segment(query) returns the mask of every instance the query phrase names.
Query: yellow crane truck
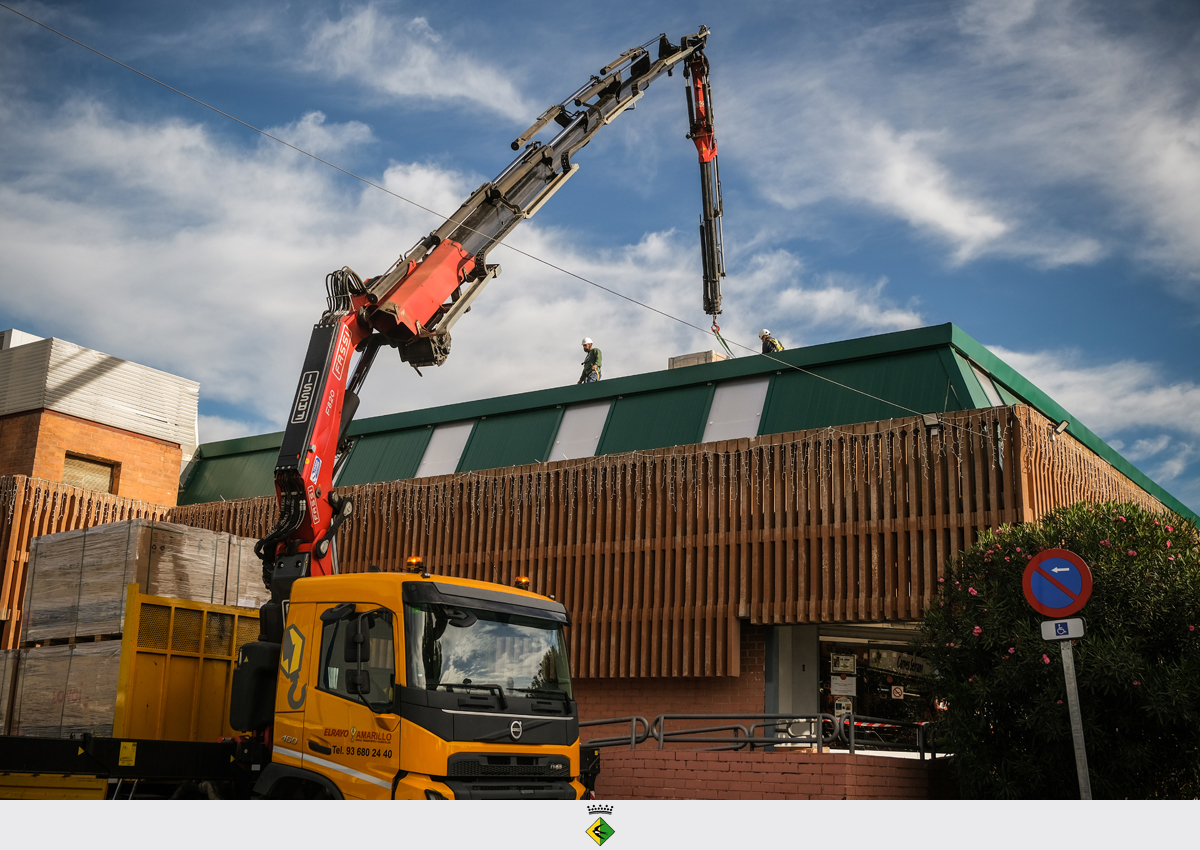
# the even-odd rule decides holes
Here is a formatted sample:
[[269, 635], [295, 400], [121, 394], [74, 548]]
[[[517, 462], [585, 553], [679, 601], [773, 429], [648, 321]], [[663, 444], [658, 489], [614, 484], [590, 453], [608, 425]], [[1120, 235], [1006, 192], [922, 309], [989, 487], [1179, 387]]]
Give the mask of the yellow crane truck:
[[258, 630], [258, 611], [143, 595], [129, 588], [113, 738], [85, 734], [77, 738], [0, 737], [0, 797], [169, 796], [201, 788], [217, 797], [405, 799], [579, 799], [595, 779], [580, 762], [579, 733], [563, 629], [569, 621], [563, 604], [523, 589], [430, 574], [414, 559], [415, 572], [367, 573], [299, 579], [292, 586], [282, 644], [250, 639], [235, 648], [235, 636]]

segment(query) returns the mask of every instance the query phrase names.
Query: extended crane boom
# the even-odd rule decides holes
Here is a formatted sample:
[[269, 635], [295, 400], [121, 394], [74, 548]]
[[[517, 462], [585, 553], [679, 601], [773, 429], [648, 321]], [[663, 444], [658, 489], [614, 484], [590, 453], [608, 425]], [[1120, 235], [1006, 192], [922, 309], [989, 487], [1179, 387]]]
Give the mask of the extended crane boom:
[[[382, 275], [364, 281], [346, 267], [327, 276], [327, 309], [314, 327], [274, 473], [280, 508], [277, 524], [256, 546], [273, 600], [262, 608], [262, 640], [280, 642], [283, 630], [283, 607], [295, 579], [310, 575], [330, 575], [338, 571], [334, 540], [338, 527], [353, 511], [353, 502], [332, 492], [336, 466], [346, 457], [348, 427], [358, 406], [358, 393], [380, 347], [397, 347], [402, 359], [416, 368], [444, 363], [450, 349], [450, 330], [501, 268], [487, 262], [488, 253], [520, 223], [534, 215], [579, 169], [573, 158], [604, 127], [637, 102], [652, 82], [682, 62], [692, 83], [688, 93], [690, 133], [700, 154], [703, 207], [701, 230], [704, 277], [704, 310], [714, 316], [720, 312], [720, 277], [724, 275], [720, 225], [721, 205], [707, 61], [703, 51], [709, 31], [704, 27], [673, 45], [665, 35], [627, 51], [565, 100], [545, 111], [511, 146], [523, 152], [493, 180], [481, 185], [443, 225], [412, 247]], [[529, 141], [552, 120], [561, 128], [549, 142]], [[349, 365], [354, 350], [361, 353], [352, 373]], [[656, 59], [647, 48], [657, 42]]]
[[688, 137], [694, 141], [699, 155], [703, 209], [700, 230], [704, 293], [704, 311], [714, 317], [721, 312], [720, 279], [725, 276], [722, 229], [721, 225], [722, 203], [713, 115], [712, 97], [708, 77], [708, 59], [702, 52], [696, 51], [688, 61], [685, 72], [691, 79], [691, 86], [687, 89], [690, 126]]

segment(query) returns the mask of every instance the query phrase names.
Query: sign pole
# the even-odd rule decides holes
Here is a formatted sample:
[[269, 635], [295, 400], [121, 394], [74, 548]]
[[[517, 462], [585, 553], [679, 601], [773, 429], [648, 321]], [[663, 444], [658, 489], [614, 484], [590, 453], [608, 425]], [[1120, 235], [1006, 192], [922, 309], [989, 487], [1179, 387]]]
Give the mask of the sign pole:
[[1081, 717], [1071, 640], [1061, 640], [1060, 645], [1064, 669], [1067, 697], [1081, 800], [1091, 800], [1092, 796]]

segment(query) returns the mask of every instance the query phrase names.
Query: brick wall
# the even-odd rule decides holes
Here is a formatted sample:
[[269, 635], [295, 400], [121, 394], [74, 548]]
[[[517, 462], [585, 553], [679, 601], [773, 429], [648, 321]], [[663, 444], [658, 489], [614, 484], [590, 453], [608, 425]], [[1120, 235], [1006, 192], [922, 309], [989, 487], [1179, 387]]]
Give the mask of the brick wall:
[[637, 751], [607, 748], [602, 751], [601, 770], [595, 790], [600, 799], [753, 800], [816, 799], [931, 799], [939, 796], [939, 774], [944, 771], [945, 760], [935, 762], [877, 756], [791, 751], [764, 752]]
[[7, 415], [0, 418], [0, 475], [32, 475], [36, 452], [38, 431], [42, 410]]
[[[627, 716], [642, 716], [651, 724], [659, 714], [760, 714], [765, 712], [765, 665], [766, 631], [764, 626], [743, 623], [741, 627], [740, 652], [741, 675], [736, 677], [630, 678], [577, 679], [573, 681], [574, 694], [579, 706], [581, 721]], [[604, 726], [582, 729], [581, 740], [615, 736], [627, 731], [628, 727]], [[681, 721], [672, 724], [670, 728], [680, 728], [688, 724]], [[690, 725], [704, 725], [699, 720]]]
[[47, 410], [10, 415], [0, 420], [0, 475], [19, 474], [56, 482], [62, 480], [65, 457], [69, 453], [118, 465], [115, 477], [115, 495], [158, 505], [172, 506], [176, 503], [182, 455], [180, 445]]

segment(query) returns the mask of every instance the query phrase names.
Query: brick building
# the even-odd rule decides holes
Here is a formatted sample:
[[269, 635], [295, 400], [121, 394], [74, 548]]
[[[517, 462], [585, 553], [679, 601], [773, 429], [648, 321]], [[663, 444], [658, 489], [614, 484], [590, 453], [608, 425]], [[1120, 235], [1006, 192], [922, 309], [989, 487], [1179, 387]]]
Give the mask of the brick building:
[[21, 475], [164, 506], [175, 505], [181, 466], [195, 452], [198, 383], [56, 339], [42, 339], [11, 329], [0, 334], [0, 476]]

